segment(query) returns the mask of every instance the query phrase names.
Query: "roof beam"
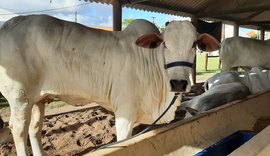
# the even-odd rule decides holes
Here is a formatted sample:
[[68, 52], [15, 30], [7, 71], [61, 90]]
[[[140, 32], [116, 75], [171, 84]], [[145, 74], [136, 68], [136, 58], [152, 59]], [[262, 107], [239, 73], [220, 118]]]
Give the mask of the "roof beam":
[[239, 19], [233, 17], [229, 17], [224, 15], [223, 16], [215, 17], [206, 17], [201, 19], [217, 20], [220, 20], [233, 22], [238, 23]]
[[241, 20], [242, 22], [247, 21], [250, 19], [251, 19], [263, 13], [265, 11], [260, 11], [256, 12], [252, 14]]
[[198, 14], [198, 17], [202, 18], [203, 17], [217, 17], [221, 15], [225, 15], [236, 14], [240, 13], [253, 12], [257, 12], [270, 10], [270, 5], [264, 5], [266, 6], [253, 7], [249, 7], [239, 8], [231, 10], [227, 10], [213, 11], [206, 12], [202, 12]]
[[208, 1], [207, 1], [205, 5], [197, 10], [196, 13], [197, 14], [209, 7], [214, 5], [216, 2], [217, 1], [219, 0], [210, 0]]
[[256, 25], [260, 26], [261, 24], [261, 26], [266, 25], [270, 25], [270, 21], [249, 21], [247, 22], [242, 22], [239, 24], [244, 25]]

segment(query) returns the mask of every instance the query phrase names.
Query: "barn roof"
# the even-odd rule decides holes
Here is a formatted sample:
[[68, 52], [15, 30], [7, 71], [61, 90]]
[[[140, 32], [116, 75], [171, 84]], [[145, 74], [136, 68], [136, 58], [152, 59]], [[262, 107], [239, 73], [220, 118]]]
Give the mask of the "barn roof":
[[[203, 19], [221, 20], [226, 21], [230, 21], [235, 22], [242, 26], [247, 26], [252, 25], [263, 28], [266, 30], [270, 30], [270, 1], [266, 0], [118, 0], [122, 5], [128, 8], [140, 9], [141, 10], [162, 13], [181, 16], [186, 16], [190, 17], [194, 16]], [[91, 2], [96, 2], [101, 3], [112, 4], [114, 0], [88, 0]]]

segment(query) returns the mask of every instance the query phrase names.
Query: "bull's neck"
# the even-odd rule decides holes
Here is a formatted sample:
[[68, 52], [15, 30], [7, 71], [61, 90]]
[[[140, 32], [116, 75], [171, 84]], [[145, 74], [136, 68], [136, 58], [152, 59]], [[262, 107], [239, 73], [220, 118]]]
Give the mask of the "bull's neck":
[[[157, 96], [162, 97], [159, 102], [163, 103], [167, 98], [170, 86], [168, 86], [168, 77], [167, 72], [164, 67], [165, 61], [164, 54], [162, 48], [164, 47], [160, 47], [147, 51], [142, 51], [142, 53], [146, 53], [147, 64], [146, 66], [148, 73], [150, 82], [147, 82], [146, 86], [151, 86], [150, 91], [153, 93], [155, 93], [154, 97]], [[147, 84], [151, 84], [152, 85], [147, 85]]]
[[[154, 60], [152, 65], [155, 69], [157, 71], [151, 71], [150, 76], [156, 77], [153, 81], [151, 86], [155, 86], [152, 88], [153, 92], [156, 92], [156, 95], [152, 95], [154, 98], [155, 96], [157, 100], [154, 106], [152, 116], [153, 120], [157, 119], [167, 108], [170, 104], [171, 103], [174, 96], [174, 93], [170, 91], [170, 89], [168, 77], [166, 69], [164, 68], [165, 60], [164, 53], [162, 49], [162, 47], [161, 47], [154, 50], [150, 53]], [[176, 108], [180, 105], [181, 98], [180, 95], [178, 100], [176, 100], [172, 106], [166, 114], [162, 117], [158, 123], [167, 123], [172, 120], [174, 119], [175, 112]], [[154, 85], [154, 84], [158, 84], [159, 85]], [[154, 76], [157, 75], [158, 73], [158, 76]]]

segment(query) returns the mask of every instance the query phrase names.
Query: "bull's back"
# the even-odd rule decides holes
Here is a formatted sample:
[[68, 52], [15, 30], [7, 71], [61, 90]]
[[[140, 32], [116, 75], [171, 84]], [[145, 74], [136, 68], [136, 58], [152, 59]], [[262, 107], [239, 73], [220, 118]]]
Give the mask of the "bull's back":
[[[30, 16], [22, 16], [16, 17], [6, 22], [0, 30], [0, 64], [1, 68], [0, 73], [3, 74], [8, 73], [4, 78], [19, 81], [20, 85], [28, 87], [32, 91], [44, 94], [50, 93], [55, 94], [75, 94], [87, 93], [91, 79], [88, 75], [94, 75], [97, 80], [101, 78], [99, 75], [106, 72], [101, 69], [104, 62], [103, 58], [106, 54], [102, 53], [102, 48], [107, 43], [98, 43], [107, 38], [107, 42], [110, 42], [108, 38], [109, 33], [88, 28], [79, 24], [68, 22], [44, 15], [32, 15]], [[93, 69], [94, 63], [97, 69]], [[101, 82], [92, 84], [100, 84]], [[109, 46], [107, 48], [111, 50]]]
[[[48, 51], [51, 46], [58, 44], [62, 37], [61, 33], [63, 32], [64, 22], [61, 21], [46, 15], [31, 15], [29, 16], [21, 16], [15, 17], [5, 23], [0, 30], [0, 48], [1, 48], [0, 52], [2, 56], [0, 58], [2, 63], [6, 60], [11, 59], [15, 59], [15, 55], [17, 60], [19, 60], [25, 57], [29, 57], [34, 56], [35, 60], [40, 59], [42, 50], [46, 50]], [[28, 63], [30, 62], [24, 59], [24, 63]]]

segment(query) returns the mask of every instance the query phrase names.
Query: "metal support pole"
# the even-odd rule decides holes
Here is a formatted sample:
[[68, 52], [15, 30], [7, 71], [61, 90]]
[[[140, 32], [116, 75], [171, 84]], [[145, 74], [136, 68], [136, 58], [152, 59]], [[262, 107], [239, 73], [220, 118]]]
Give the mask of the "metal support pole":
[[[222, 31], [221, 42], [226, 39], [224, 38], [226, 37], [225, 34], [225, 25], [223, 22], [222, 27]], [[218, 69], [221, 69], [221, 64], [220, 55], [220, 51], [218, 51], [219, 55], [218, 59], [219, 57], [219, 62]]]
[[235, 23], [234, 26], [234, 32], [233, 36], [239, 36], [239, 24]]
[[225, 24], [223, 22], [222, 27], [222, 31], [221, 40], [222, 42], [225, 38]]
[[[193, 65], [192, 76], [193, 82], [191, 83], [196, 84], [196, 62], [197, 58], [196, 60], [196, 54], [193, 62]], [[196, 29], [197, 29], [198, 18], [194, 16], [191, 18], [191, 23], [193, 24]]]
[[260, 40], [264, 40], [265, 38], [265, 29], [261, 27], [260, 30]]
[[205, 71], [209, 70], [208, 69], [208, 53], [206, 53], [205, 57], [206, 55], [205, 60], [206, 58], [205, 65]]
[[120, 0], [113, 0], [113, 30], [116, 31], [121, 31], [122, 29], [122, 6], [120, 2], [118, 1]]

